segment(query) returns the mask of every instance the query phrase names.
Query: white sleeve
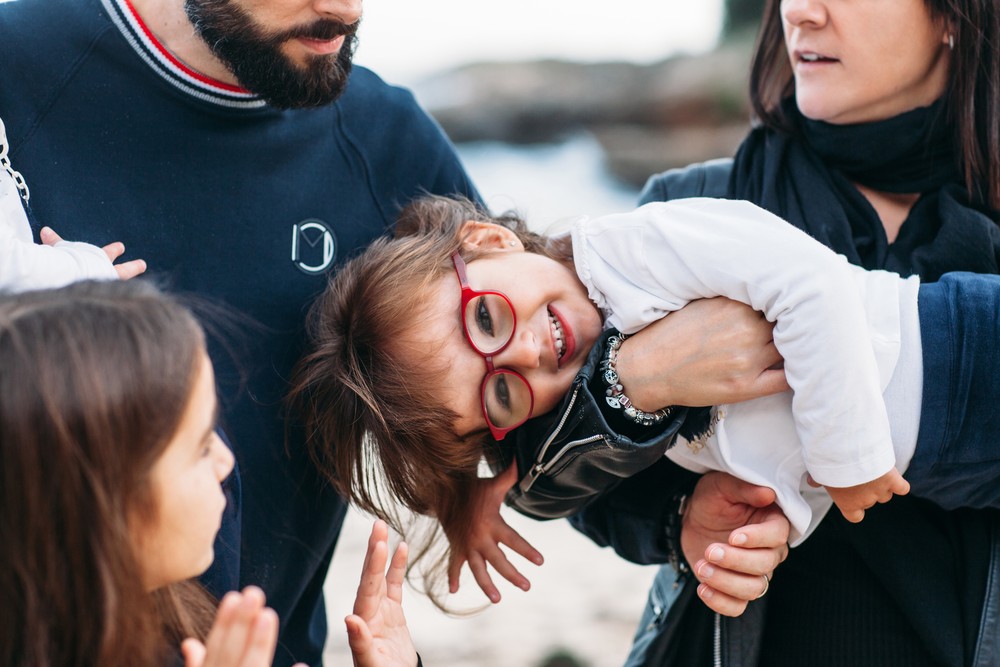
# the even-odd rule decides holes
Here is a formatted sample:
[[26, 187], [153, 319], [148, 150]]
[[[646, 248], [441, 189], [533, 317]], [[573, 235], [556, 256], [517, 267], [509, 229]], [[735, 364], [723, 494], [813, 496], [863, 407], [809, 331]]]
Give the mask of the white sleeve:
[[30, 232], [15, 226], [15, 222], [10, 220], [0, 220], [0, 291], [19, 291], [59, 287], [78, 280], [91, 279], [117, 279], [117, 274], [111, 262], [103, 250], [91, 244], [63, 241], [52, 247], [33, 243]]
[[793, 411], [807, 469], [820, 484], [838, 487], [852, 486], [880, 477], [895, 464], [888, 420], [864, 309], [853, 272], [859, 269], [790, 224], [748, 202], [706, 199], [651, 203], [630, 213], [585, 221], [574, 230], [574, 255], [581, 278], [591, 287], [591, 296], [609, 316], [609, 323], [625, 331], [636, 330], [695, 299], [723, 296], [748, 304], [774, 322], [774, 342], [785, 360], [785, 373], [794, 392]]

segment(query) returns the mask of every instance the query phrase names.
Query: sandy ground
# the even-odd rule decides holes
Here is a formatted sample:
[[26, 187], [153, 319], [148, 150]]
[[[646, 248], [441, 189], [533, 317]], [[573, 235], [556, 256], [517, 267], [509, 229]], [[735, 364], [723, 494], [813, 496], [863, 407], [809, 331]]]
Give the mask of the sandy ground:
[[[426, 667], [539, 667], [547, 657], [559, 651], [569, 652], [587, 667], [620, 667], [627, 652], [656, 567], [640, 567], [618, 558], [611, 550], [599, 548], [562, 521], [536, 522], [505, 509], [506, 520], [546, 556], [546, 563], [539, 568], [520, 559], [516, 566], [532, 581], [531, 591], [524, 592], [495, 577], [503, 597], [501, 602], [472, 617], [448, 617], [408, 586], [404, 594], [404, 604], [414, 641]], [[353, 509], [348, 514], [326, 583], [326, 593], [330, 630], [326, 653], [326, 667], [346, 667], [352, 665], [342, 620], [351, 610], [371, 521]], [[455, 606], [472, 606], [486, 600], [467, 572]]]

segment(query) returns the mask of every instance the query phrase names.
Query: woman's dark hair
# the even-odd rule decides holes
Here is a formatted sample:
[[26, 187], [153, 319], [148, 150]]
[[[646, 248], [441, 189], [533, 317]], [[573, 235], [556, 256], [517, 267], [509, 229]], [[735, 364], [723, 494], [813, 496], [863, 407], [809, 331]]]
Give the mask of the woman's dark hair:
[[[961, 159], [961, 168], [970, 197], [985, 203], [994, 210], [1000, 210], [1000, 4], [995, 0], [924, 0], [932, 15], [948, 24], [954, 39], [945, 102], [946, 121], [954, 128], [955, 152]], [[795, 84], [785, 45], [779, 0], [767, 0], [752, 62], [750, 78], [750, 99], [755, 116], [764, 126], [785, 131], [793, 131], [781, 110], [781, 101], [794, 94]]]
[[205, 594], [188, 582], [149, 594], [135, 555], [134, 521], [156, 517], [149, 486], [150, 470], [178, 428], [192, 392], [204, 340], [202, 330], [189, 311], [151, 285], [135, 280], [80, 283], [61, 289], [0, 296], [0, 544], [0, 664], [22, 667], [161, 665], [166, 659], [167, 644], [187, 634], [201, 635], [210, 612]]
[[[400, 504], [411, 513], [437, 518], [454, 545], [462, 543], [474, 508], [468, 497], [474, 490], [481, 460], [498, 466], [500, 458], [488, 433], [463, 438], [454, 433], [455, 412], [443, 404], [435, 387], [440, 386], [448, 363], [432, 350], [412, 352], [405, 335], [419, 328], [432, 285], [442, 277], [455, 275], [451, 255], [460, 249], [467, 262], [479, 255], [462, 249], [462, 226], [470, 220], [498, 223], [515, 231], [528, 252], [546, 252], [546, 238], [528, 231], [523, 221], [513, 215], [494, 217], [469, 200], [430, 196], [413, 201], [398, 217], [395, 238], [376, 240], [366, 251], [340, 268], [311, 310], [308, 321], [311, 349], [294, 370], [289, 409], [305, 422], [307, 450], [320, 471], [358, 508], [384, 519], [413, 545], [411, 565], [420, 563], [429, 595], [440, 604], [436, 592], [444, 574], [445, 556], [429, 564], [423, 557], [432, 550], [437, 531], [422, 535], [415, 521], [397, 511]], [[410, 363], [416, 355], [425, 363]]]

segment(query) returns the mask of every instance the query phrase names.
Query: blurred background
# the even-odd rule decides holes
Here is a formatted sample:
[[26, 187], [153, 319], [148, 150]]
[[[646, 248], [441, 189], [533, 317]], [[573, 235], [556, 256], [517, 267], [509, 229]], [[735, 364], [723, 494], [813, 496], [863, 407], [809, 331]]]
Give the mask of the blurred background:
[[[749, 128], [746, 83], [753, 40], [763, 0], [616, 0], [507, 0], [491, 3], [450, 0], [368, 0], [355, 61], [378, 72], [388, 82], [410, 88], [455, 142], [466, 167], [494, 213], [515, 208], [539, 231], [560, 219], [580, 214], [598, 215], [633, 208], [641, 186], [652, 173], [715, 157], [732, 155]], [[540, 569], [512, 556], [533, 587], [526, 593], [498, 581], [504, 600], [476, 615], [458, 618], [444, 615], [412, 589], [406, 591], [406, 609], [414, 639], [426, 667], [618, 667], [625, 659], [655, 568], [632, 565], [581, 537], [564, 521], [538, 523], [508, 511], [506, 519], [547, 557]], [[351, 664], [342, 619], [350, 613], [371, 520], [351, 510], [344, 527], [326, 585], [330, 629], [326, 664], [337, 667]], [[486, 602], [471, 576], [466, 576], [453, 606], [469, 608]]]

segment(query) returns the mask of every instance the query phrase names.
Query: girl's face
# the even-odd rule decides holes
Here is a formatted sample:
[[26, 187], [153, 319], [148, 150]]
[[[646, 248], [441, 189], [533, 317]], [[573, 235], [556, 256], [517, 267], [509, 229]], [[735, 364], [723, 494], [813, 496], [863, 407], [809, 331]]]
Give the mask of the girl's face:
[[206, 570], [214, 559], [214, 541], [226, 503], [220, 484], [233, 469], [234, 456], [215, 432], [217, 408], [213, 369], [207, 355], [202, 350], [199, 368], [192, 393], [176, 434], [151, 469], [150, 481], [153, 512], [150, 517], [137, 515], [132, 522], [134, 539], [146, 586], [150, 590], [197, 576]]
[[[516, 327], [509, 345], [493, 358], [494, 367], [517, 371], [529, 382], [534, 398], [533, 417], [553, 409], [566, 393], [602, 329], [601, 317], [572, 268], [552, 259], [518, 249], [495, 250], [467, 264], [469, 284], [475, 290], [503, 292], [511, 301], [516, 319]], [[460, 415], [455, 427], [457, 434], [464, 435], [487, 428], [481, 405], [480, 390], [486, 371], [485, 359], [473, 349], [464, 334], [461, 307], [461, 291], [456, 274], [452, 273], [438, 280], [431, 289], [429, 314], [406, 338], [402, 354], [410, 356], [409, 363], [420, 364], [427, 353], [447, 362], [448, 369], [441, 386], [434, 389], [448, 407]]]
[[949, 29], [945, 21], [932, 18], [925, 0], [781, 0], [780, 6], [787, 50], [794, 76], [798, 109], [808, 118], [838, 124], [850, 124], [882, 120], [919, 107], [927, 106], [942, 95], [947, 83], [950, 59], [948, 40]]

